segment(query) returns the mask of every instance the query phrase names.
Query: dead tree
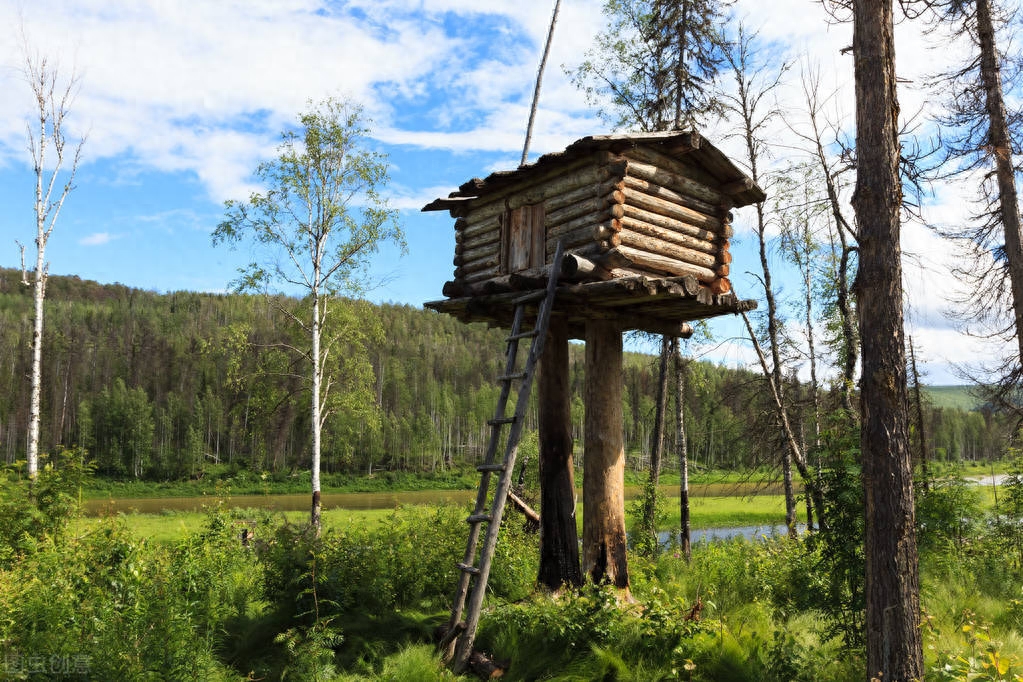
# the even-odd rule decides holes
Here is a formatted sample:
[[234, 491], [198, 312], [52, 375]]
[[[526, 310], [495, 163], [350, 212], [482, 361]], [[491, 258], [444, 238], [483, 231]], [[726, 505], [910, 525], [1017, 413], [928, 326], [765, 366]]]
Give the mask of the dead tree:
[[857, 183], [853, 201], [859, 232], [859, 269], [856, 292], [859, 307], [862, 367], [861, 388], [861, 447], [865, 493], [866, 617], [867, 677], [906, 682], [923, 677], [918, 566], [911, 457], [909, 445], [900, 234], [901, 179], [899, 170], [900, 152], [892, 0], [857, 0], [852, 4], [856, 118]]

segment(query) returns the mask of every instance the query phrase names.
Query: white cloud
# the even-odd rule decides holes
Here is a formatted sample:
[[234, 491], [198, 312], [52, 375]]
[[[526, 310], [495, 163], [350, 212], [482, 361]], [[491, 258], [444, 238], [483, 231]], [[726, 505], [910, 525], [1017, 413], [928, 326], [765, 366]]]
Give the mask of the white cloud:
[[81, 238], [78, 240], [78, 244], [82, 246], [99, 246], [104, 245], [119, 237], [117, 235], [113, 235], [108, 232], [96, 232]]

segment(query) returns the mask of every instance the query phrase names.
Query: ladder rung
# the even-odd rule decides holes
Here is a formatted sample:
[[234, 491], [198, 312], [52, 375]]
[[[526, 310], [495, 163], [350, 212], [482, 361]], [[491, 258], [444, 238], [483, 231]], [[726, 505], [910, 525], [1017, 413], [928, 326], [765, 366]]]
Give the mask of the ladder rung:
[[479, 472], [503, 472], [505, 469], [505, 465], [498, 463], [494, 463], [492, 464], [482, 464], [477, 466], [476, 469]]
[[506, 340], [510, 342], [511, 341], [516, 341], [521, 339], [534, 337], [538, 335], [538, 331], [535, 329], [523, 332], [509, 336]]
[[511, 302], [515, 305], [520, 305], [526, 303], [534, 302], [546, 298], [546, 290], [541, 290], [528, 293], [516, 298]]
[[487, 424], [491, 426], [495, 426], [514, 423], [518, 418], [514, 416], [509, 417], [497, 418], [488, 420]]
[[498, 377], [498, 381], [508, 381], [519, 380], [523, 379], [527, 377], [527, 372], [519, 372], [521, 373], [516, 373], [505, 375]]
[[492, 517], [488, 514], [472, 514], [467, 519], [467, 523], [473, 524], [483, 522], [488, 522], [492, 521]]
[[457, 565], [458, 568], [464, 572], [474, 575], [480, 575], [480, 570], [476, 567], [460, 562]]

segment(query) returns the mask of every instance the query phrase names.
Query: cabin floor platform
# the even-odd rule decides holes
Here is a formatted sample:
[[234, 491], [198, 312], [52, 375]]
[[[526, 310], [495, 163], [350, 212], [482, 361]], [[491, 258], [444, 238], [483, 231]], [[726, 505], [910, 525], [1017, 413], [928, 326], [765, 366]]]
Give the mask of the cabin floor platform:
[[[694, 332], [688, 322], [730, 314], [737, 314], [757, 308], [756, 300], [741, 300], [732, 292], [716, 295], [691, 276], [661, 278], [638, 275], [600, 281], [563, 283], [558, 286], [552, 313], [567, 319], [571, 338], [584, 339], [587, 320], [614, 320], [623, 331], [637, 330], [687, 339]], [[517, 301], [527, 294], [545, 288], [542, 278], [520, 277], [483, 287], [469, 295], [424, 303], [426, 308], [451, 315], [464, 322], [486, 322], [491, 326], [510, 328]]]

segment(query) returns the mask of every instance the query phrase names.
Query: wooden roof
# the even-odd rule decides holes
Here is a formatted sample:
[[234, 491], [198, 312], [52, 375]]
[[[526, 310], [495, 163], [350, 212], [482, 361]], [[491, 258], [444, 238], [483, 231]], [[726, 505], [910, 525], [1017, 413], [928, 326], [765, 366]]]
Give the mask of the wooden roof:
[[[638, 330], [686, 338], [692, 334], [692, 329], [684, 321], [703, 319], [726, 314], [735, 314], [757, 308], [754, 300], [740, 300], [732, 293], [714, 296], [692, 277], [654, 278], [639, 275], [596, 282], [563, 283], [558, 287], [553, 312], [568, 318], [570, 333], [573, 338], [584, 338], [585, 321], [595, 319], [613, 319], [619, 323], [623, 331]], [[493, 326], [508, 328], [511, 324], [516, 301], [525, 291], [543, 288], [543, 280], [538, 278], [536, 282], [521, 280], [513, 290], [427, 302], [425, 307], [454, 316], [464, 322], [484, 321]]]
[[463, 184], [446, 198], [439, 198], [424, 207], [423, 211], [448, 210], [505, 188], [527, 179], [534, 173], [555, 168], [597, 151], [609, 151], [620, 154], [639, 146], [650, 146], [674, 158], [685, 155], [687, 159], [691, 159], [718, 182], [721, 189], [732, 197], [735, 206], [739, 207], [763, 201], [767, 194], [725, 155], [696, 131], [670, 131], [653, 133], [624, 133], [588, 136], [576, 141], [560, 152], [545, 154], [533, 162], [512, 170], [495, 172], [483, 179], [475, 178]]

